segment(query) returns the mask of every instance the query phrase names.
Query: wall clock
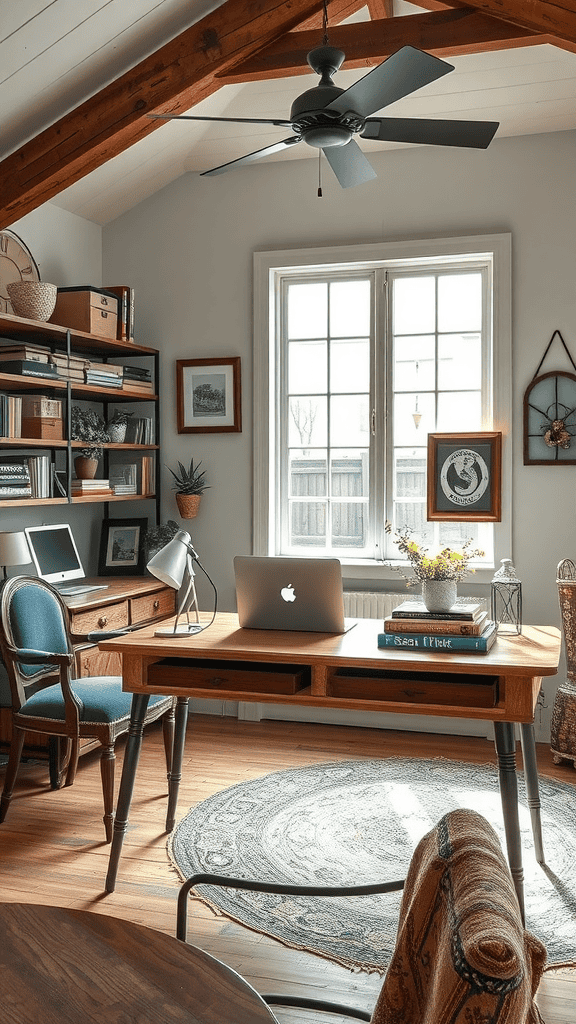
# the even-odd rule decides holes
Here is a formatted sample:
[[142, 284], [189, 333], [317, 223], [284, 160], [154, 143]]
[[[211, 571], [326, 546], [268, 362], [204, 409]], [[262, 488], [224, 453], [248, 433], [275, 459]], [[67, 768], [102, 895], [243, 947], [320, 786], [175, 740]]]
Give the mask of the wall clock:
[[536, 372], [524, 395], [524, 465], [576, 465], [576, 373], [557, 370], [538, 375], [554, 338], [557, 334], [576, 372], [576, 365], [559, 331], [555, 331]]
[[16, 234], [3, 229], [0, 233], [0, 312], [14, 313], [7, 291], [7, 284], [22, 280], [36, 282], [40, 281], [40, 274], [35, 260], [23, 241]]

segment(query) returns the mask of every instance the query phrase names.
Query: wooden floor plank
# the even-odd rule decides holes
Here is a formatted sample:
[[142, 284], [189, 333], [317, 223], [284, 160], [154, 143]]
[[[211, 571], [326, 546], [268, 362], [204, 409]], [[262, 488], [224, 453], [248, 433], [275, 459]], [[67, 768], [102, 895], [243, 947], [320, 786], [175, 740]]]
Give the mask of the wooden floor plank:
[[[32, 902], [88, 910], [141, 923], [174, 935], [179, 877], [168, 861], [164, 823], [167, 793], [161, 726], [148, 727], [137, 776], [129, 828], [126, 838], [115, 893], [103, 893], [110, 848], [104, 843], [99, 765], [96, 752], [82, 757], [75, 786], [55, 792], [48, 789], [46, 764], [27, 765], [21, 773], [7, 819], [0, 827], [0, 899], [9, 902]], [[493, 743], [481, 739], [291, 722], [240, 722], [235, 719], [199, 715], [191, 719], [180, 794], [179, 815], [213, 793], [237, 783], [286, 768], [328, 761], [379, 757], [446, 758], [477, 764], [496, 764]], [[189, 939], [231, 965], [261, 991], [299, 991], [371, 1009], [381, 982], [379, 975], [353, 972], [322, 958], [296, 950], [213, 913], [205, 904], [195, 901], [189, 917]], [[546, 1024], [572, 1024], [576, 1019], [576, 971], [546, 972], [537, 999]], [[343, 1017], [275, 1007], [280, 1024], [337, 1024]], [[576, 773], [571, 765], [554, 766], [548, 746], [539, 744], [538, 759], [540, 773], [576, 786]], [[117, 786], [121, 772], [123, 745], [119, 743], [116, 773]]]

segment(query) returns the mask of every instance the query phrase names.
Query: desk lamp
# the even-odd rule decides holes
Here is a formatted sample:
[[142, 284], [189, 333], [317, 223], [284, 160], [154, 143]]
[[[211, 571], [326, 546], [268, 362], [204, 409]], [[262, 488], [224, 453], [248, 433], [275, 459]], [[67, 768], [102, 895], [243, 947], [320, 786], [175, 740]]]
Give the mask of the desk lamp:
[[24, 532], [2, 532], [0, 535], [0, 563], [3, 567], [3, 578], [6, 579], [7, 574], [5, 569], [9, 566], [27, 564], [32, 562], [27, 539]]
[[[180, 590], [186, 578], [187, 585], [183, 596], [180, 601], [174, 626], [161, 628], [155, 631], [155, 636], [189, 636], [201, 631], [196, 591], [194, 581], [193, 560], [199, 559], [187, 531], [179, 530], [168, 544], [158, 551], [148, 563], [147, 567], [154, 576], [176, 590]], [[190, 624], [189, 611], [192, 606], [195, 610], [196, 622]], [[182, 613], [186, 613], [187, 621], [186, 625], [178, 626], [178, 621]]]

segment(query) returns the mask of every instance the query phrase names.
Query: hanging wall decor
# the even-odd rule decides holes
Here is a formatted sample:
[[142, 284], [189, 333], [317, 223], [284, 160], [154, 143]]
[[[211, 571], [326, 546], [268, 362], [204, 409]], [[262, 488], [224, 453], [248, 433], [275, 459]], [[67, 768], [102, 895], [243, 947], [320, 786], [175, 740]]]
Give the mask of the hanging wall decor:
[[[524, 396], [524, 465], [576, 465], [576, 364], [559, 330], [555, 330]], [[558, 337], [575, 372], [555, 370], [540, 374], [542, 366], [556, 337]]]

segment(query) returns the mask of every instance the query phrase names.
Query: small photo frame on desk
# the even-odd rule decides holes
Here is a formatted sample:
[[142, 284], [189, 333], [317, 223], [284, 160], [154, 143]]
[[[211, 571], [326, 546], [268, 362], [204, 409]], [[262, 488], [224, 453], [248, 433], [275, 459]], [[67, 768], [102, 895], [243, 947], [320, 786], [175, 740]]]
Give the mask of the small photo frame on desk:
[[427, 519], [431, 521], [456, 521], [497, 522], [501, 521], [501, 462], [502, 432], [479, 432], [458, 434], [428, 434], [427, 486]]
[[148, 522], [147, 518], [128, 518], [124, 519], [103, 519], [99, 554], [98, 575], [103, 576], [109, 575], [126, 576], [132, 575], [143, 576], [145, 569], [145, 539]]
[[241, 432], [241, 382], [240, 357], [209, 358], [177, 360], [176, 367], [177, 413], [177, 428], [180, 433]]

